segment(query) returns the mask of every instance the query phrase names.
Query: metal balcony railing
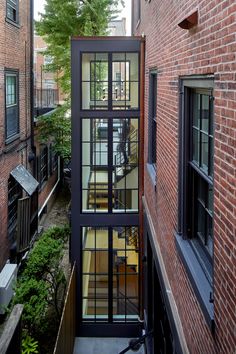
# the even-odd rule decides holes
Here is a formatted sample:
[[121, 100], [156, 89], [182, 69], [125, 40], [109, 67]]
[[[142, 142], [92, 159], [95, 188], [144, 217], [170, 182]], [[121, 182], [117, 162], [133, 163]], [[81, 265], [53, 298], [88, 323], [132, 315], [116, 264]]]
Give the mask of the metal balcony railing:
[[57, 106], [59, 102], [59, 98], [58, 89], [34, 89], [34, 104], [35, 108], [53, 108]]

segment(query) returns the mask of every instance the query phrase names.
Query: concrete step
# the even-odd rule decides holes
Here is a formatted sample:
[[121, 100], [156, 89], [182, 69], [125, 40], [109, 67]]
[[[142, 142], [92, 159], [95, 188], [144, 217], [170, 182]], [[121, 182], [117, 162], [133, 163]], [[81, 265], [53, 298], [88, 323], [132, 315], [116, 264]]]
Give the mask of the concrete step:
[[[89, 338], [83, 337], [85, 338], [80, 338], [76, 337], [75, 340], [74, 350], [73, 354], [118, 354], [123, 350], [129, 345], [130, 338]], [[139, 350], [135, 352], [137, 354], [145, 354], [145, 350], [144, 345], [142, 345]], [[133, 353], [132, 351], [127, 352], [129, 353]]]

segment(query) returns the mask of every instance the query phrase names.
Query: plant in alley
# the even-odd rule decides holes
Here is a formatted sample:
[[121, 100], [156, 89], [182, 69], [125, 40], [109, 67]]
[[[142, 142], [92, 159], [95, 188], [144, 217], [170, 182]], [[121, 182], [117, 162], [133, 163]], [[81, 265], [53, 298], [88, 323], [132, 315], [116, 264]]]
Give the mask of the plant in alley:
[[26, 263], [16, 285], [15, 294], [13, 301], [13, 305], [20, 303], [24, 305], [23, 318], [23, 326], [27, 334], [38, 340], [44, 337], [46, 333], [56, 332], [59, 323], [63, 305], [66, 286], [66, 281], [61, 262], [64, 245], [68, 238], [70, 233], [70, 228], [67, 226], [63, 227], [53, 227], [46, 231], [39, 239], [30, 253]]

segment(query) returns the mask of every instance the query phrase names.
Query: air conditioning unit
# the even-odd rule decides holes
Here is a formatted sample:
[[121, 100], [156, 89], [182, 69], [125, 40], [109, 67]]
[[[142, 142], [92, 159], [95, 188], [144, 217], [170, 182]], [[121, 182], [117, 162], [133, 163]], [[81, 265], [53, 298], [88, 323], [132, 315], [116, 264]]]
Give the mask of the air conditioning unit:
[[13, 290], [17, 277], [17, 264], [6, 264], [2, 270], [0, 274], [0, 314], [4, 314], [5, 312], [5, 308], [7, 307], [11, 300], [13, 296], [14, 291]]

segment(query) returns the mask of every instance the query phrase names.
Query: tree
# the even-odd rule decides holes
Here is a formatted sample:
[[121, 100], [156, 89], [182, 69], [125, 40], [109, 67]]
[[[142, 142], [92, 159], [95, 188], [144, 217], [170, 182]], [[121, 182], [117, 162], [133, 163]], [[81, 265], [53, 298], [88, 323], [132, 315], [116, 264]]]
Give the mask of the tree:
[[47, 45], [47, 49], [43, 54], [52, 57], [52, 63], [47, 65], [45, 69], [51, 72], [58, 73], [57, 78], [58, 83], [61, 89], [67, 95], [67, 101], [64, 107], [57, 110], [52, 117], [53, 122], [50, 122], [51, 118], [42, 120], [42, 127], [40, 130], [41, 141], [44, 142], [53, 139], [55, 151], [59, 153], [62, 157], [68, 157], [70, 153], [70, 118], [63, 119], [63, 124], [60, 125], [62, 114], [70, 111], [71, 76], [70, 43], [71, 36], [105, 35], [107, 30], [107, 26], [110, 19], [118, 13], [117, 6], [120, 4], [124, 5], [124, 0], [47, 0], [45, 7], [45, 13], [41, 15], [41, 19], [35, 23], [36, 32], [44, 39]]

